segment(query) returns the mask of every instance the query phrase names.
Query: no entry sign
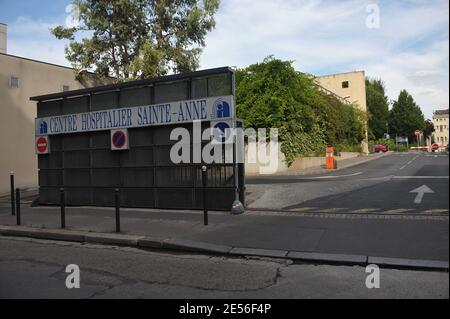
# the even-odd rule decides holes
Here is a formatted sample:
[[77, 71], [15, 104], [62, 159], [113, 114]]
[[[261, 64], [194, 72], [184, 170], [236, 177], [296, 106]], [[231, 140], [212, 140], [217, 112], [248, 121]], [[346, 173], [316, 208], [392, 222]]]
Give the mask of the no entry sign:
[[49, 154], [50, 152], [50, 145], [48, 136], [38, 136], [40, 137], [36, 137], [35, 142], [36, 154]]
[[431, 148], [433, 151], [437, 151], [439, 149], [439, 145], [435, 143], [433, 144], [432, 144]]
[[129, 148], [128, 145], [128, 133], [126, 129], [119, 129], [115, 130], [111, 130], [111, 150], [126, 150]]

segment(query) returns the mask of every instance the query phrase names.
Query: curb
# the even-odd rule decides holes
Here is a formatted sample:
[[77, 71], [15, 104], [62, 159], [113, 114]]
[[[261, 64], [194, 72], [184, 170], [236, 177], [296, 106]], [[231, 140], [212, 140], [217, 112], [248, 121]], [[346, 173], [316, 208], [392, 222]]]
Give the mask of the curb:
[[336, 254], [321, 253], [302, 252], [292, 251], [286, 256], [294, 260], [304, 261], [323, 262], [327, 262], [343, 264], [367, 265], [368, 257], [361, 255]]
[[377, 257], [368, 257], [368, 264], [376, 264], [380, 266], [408, 267], [412, 268], [431, 269], [444, 269], [449, 270], [449, 262], [447, 261], [428, 260], [408, 259], [397, 258]]
[[379, 257], [359, 255], [322, 253], [253, 248], [235, 247], [174, 238], [160, 239], [150, 237], [124, 234], [106, 233], [97, 233], [82, 231], [51, 229], [40, 229], [22, 226], [0, 226], [0, 235], [5, 236], [30, 237], [30, 238], [65, 241], [134, 247], [138, 247], [162, 250], [168, 250], [198, 253], [207, 253], [215, 255], [222, 255], [240, 257], [254, 256], [280, 259], [287, 259], [297, 262], [332, 264], [355, 265], [366, 266], [364, 265], [374, 264], [388, 268], [398, 268], [421, 269], [449, 271], [449, 261]]

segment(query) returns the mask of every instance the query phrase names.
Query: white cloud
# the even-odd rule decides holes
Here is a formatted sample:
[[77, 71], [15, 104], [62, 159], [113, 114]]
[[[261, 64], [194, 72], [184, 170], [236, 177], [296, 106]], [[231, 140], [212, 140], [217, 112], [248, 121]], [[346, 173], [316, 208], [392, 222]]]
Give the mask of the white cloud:
[[363, 69], [370, 76], [382, 78], [386, 83], [390, 99], [395, 99], [401, 89], [407, 89], [421, 106], [426, 116], [431, 117], [433, 108], [448, 108], [448, 4], [447, 0], [425, 1], [379, 1], [381, 25], [379, 29], [366, 28], [367, 6], [377, 1], [335, 1], [303, 0], [299, 1], [265, 0], [254, 1], [246, 0], [224, 0], [220, 11], [216, 17], [217, 24], [216, 29], [207, 36], [207, 45], [201, 59], [202, 68], [216, 67], [225, 65], [243, 67], [262, 60], [266, 55], [273, 54], [278, 58], [295, 61], [294, 66], [299, 70], [319, 75], [331, 73]]
[[34, 20], [27, 17], [18, 17], [14, 23], [8, 25], [8, 53], [10, 54], [38, 60], [59, 65], [70, 66], [70, 64], [65, 58], [64, 48], [67, 43], [66, 41], [58, 40], [50, 33], [50, 29], [55, 27], [60, 24], [58, 21], [50, 21]]
[[[294, 66], [299, 70], [319, 75], [354, 70], [366, 70], [367, 75], [381, 78], [385, 81], [390, 99], [395, 99], [401, 89], [407, 89], [421, 106], [426, 116], [430, 117], [434, 108], [447, 108], [449, 102], [448, 83], [448, 67], [449, 51], [448, 28], [448, 0], [413, 0], [391, 1], [355, 0], [336, 1], [326, 0], [223, 0], [216, 18], [217, 28], [207, 36], [207, 45], [201, 58], [201, 68], [207, 68], [227, 65], [243, 67], [261, 60], [272, 53], [278, 58], [295, 61]], [[67, 8], [67, 12], [49, 21], [35, 20], [25, 17], [18, 17], [15, 22], [8, 26], [8, 53], [58, 64], [69, 66], [65, 58], [64, 48], [68, 41], [57, 40], [48, 30], [57, 25], [73, 26], [72, 8]], [[366, 28], [367, 4], [379, 3], [381, 17], [379, 30]]]
[[79, 21], [80, 15], [80, 10], [78, 6], [74, 4], [70, 4], [66, 6], [65, 11], [68, 14], [65, 20], [65, 26], [68, 28], [76, 27], [80, 26], [80, 19]]

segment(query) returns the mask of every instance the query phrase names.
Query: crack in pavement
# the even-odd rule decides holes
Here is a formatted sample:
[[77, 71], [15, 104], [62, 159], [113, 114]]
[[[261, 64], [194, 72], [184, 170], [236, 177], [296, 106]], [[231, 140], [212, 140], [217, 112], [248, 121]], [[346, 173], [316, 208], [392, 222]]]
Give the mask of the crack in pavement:
[[[81, 267], [84, 278], [86, 278], [86, 273], [90, 276], [94, 276], [94, 278], [84, 279], [84, 284], [91, 286], [107, 287], [99, 291], [94, 292], [89, 298], [93, 298], [101, 296], [107, 293], [107, 291], [121, 286], [132, 285], [140, 283], [144, 284], [197, 289], [203, 291], [236, 292], [250, 292], [263, 290], [277, 284], [278, 280], [281, 276], [280, 268], [284, 267], [288, 267], [291, 263], [284, 260], [268, 259], [260, 259], [255, 257], [245, 258], [245, 257], [236, 258], [238, 265], [251, 267], [251, 264], [246, 263], [247, 258], [251, 262], [269, 265], [276, 263], [281, 265], [270, 271], [274, 275], [269, 279], [264, 277], [257, 285], [260, 287], [252, 288], [242, 288], [224, 289], [216, 286], [208, 287], [193, 284], [173, 283], [166, 280], [145, 280], [128, 276], [120, 275], [114, 272], [90, 267]], [[61, 263], [41, 260], [34, 258], [23, 258], [21, 257], [7, 258], [2, 257], [0, 262], [13, 262], [15, 261], [61, 268], [48, 276], [49, 278], [64, 279], [67, 275], [65, 272], [66, 265]], [[65, 243], [62, 245], [58, 242], [52, 242], [44, 243], [40, 241], [35, 243], [33, 239], [26, 239], [28, 241], [45, 248], [49, 246], [76, 248], [122, 250], [123, 247], [119, 247], [103, 245], [97, 247], [93, 247], [89, 245], [82, 245], [78, 243]], [[124, 252], [140, 255], [149, 256], [155, 255], [154, 253], [137, 250], [130, 251], [129, 249]], [[212, 261], [215, 263], [222, 263], [226, 257], [208, 256], [204, 260]], [[182, 257], [172, 255], [168, 256], [161, 253], [160, 255], [167, 258], [199, 260], [195, 258], [187, 258], [186, 255]], [[110, 278], [110, 283], [102, 281], [95, 277], [102, 276]], [[4, 240], [16, 241], [16, 239], [10, 239], [3, 237]], [[269, 284], [259, 285], [265, 282]], [[117, 283], [111, 283], [115, 281], [116, 279]], [[20, 241], [24, 241], [21, 237]]]

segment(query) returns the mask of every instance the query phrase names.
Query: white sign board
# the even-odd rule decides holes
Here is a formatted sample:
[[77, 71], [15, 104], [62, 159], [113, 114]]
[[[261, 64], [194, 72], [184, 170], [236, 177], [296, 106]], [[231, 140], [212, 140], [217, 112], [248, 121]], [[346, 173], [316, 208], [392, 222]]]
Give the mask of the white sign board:
[[65, 115], [61, 115], [35, 119], [35, 136], [76, 133], [124, 128], [130, 128], [187, 123], [195, 121], [209, 121], [227, 119], [231, 119], [235, 117], [234, 103], [233, 95], [219, 97], [205, 98], [133, 107], [128, 107], [90, 112]]

